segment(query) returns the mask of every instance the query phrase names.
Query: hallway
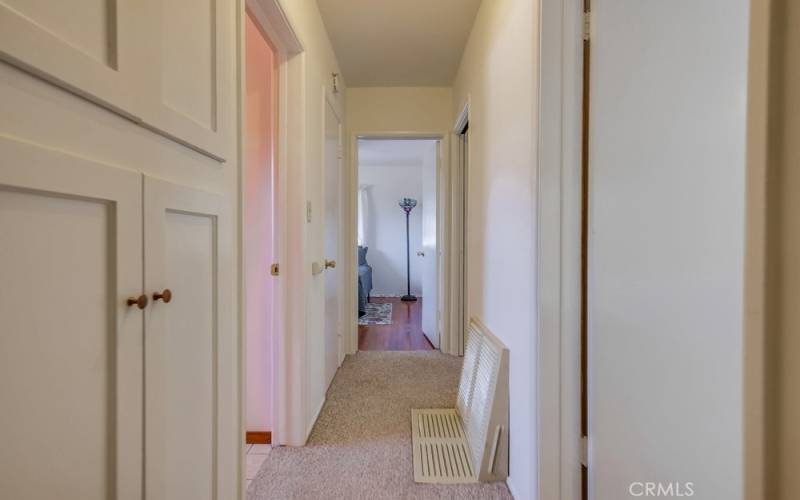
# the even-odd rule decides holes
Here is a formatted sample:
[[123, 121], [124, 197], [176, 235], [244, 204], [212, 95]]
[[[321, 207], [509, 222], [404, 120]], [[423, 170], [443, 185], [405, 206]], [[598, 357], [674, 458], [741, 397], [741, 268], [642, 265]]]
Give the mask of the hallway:
[[454, 407], [461, 366], [461, 358], [430, 352], [360, 352], [346, 358], [329, 389], [324, 407], [305, 447], [278, 447], [273, 449], [247, 490], [247, 500], [288, 499], [441, 499], [512, 499], [503, 482], [465, 485], [442, 485], [416, 484], [413, 480], [409, 413], [412, 408]]
[[[800, 496], [800, 307], [800, 86], [800, 0], [572, 0], [184, 0], [58, 1], [0, 0], [0, 371], [0, 500], [115, 500], [416, 499], [619, 500], [636, 497], [690, 497], [712, 500], [797, 500]], [[64, 458], [43, 459], [45, 449], [64, 450]]]

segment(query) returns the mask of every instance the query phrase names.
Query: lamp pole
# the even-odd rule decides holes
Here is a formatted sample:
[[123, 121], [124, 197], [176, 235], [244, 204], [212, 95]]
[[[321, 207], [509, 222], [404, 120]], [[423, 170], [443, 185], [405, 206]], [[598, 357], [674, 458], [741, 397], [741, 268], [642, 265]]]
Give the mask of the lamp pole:
[[417, 301], [417, 297], [411, 294], [410, 285], [410, 213], [417, 204], [417, 200], [409, 198], [404, 198], [399, 201], [399, 206], [404, 210], [406, 217], [406, 238], [407, 260], [407, 294], [401, 298], [402, 301], [407, 302], [412, 302]]

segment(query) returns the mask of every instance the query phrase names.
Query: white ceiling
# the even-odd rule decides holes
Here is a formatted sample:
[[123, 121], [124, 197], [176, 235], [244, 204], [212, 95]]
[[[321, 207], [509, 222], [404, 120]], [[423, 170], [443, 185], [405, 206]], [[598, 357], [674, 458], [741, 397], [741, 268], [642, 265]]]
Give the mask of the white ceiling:
[[351, 87], [382, 86], [450, 86], [455, 76], [462, 53], [481, 0], [317, 0], [330, 38], [333, 44], [346, 84]]
[[359, 165], [370, 166], [424, 166], [426, 156], [435, 154], [434, 140], [362, 140], [358, 140], [358, 159]]

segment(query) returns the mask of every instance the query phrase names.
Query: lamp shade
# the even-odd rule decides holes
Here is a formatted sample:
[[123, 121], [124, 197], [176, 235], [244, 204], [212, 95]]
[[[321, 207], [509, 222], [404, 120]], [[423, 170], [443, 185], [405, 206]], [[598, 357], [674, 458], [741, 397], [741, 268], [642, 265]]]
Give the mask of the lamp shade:
[[406, 213], [410, 213], [413, 208], [417, 206], [417, 200], [409, 198], [404, 198], [399, 201], [399, 205]]

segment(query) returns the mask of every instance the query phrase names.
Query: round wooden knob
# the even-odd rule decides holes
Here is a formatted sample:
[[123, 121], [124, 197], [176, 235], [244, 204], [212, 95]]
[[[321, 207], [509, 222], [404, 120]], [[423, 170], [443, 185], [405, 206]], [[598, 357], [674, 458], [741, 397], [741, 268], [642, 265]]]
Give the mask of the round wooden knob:
[[165, 303], [169, 303], [170, 302], [172, 298], [172, 294], [170, 290], [168, 289], [164, 289], [161, 293], [157, 292], [153, 294], [153, 299], [156, 300], [161, 300]]
[[148, 304], [148, 297], [143, 294], [138, 297], [128, 298], [126, 303], [129, 307], [136, 305], [140, 309], [144, 309]]

